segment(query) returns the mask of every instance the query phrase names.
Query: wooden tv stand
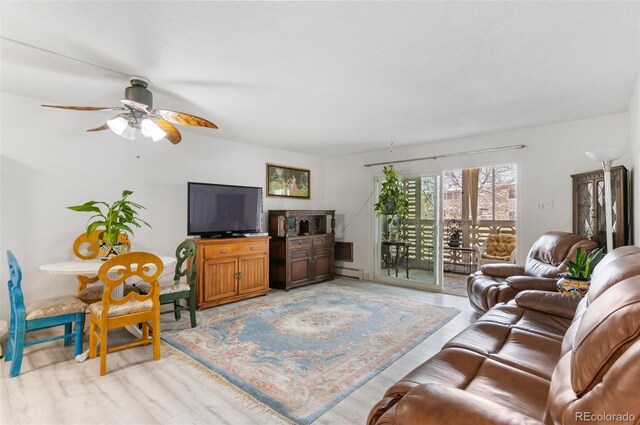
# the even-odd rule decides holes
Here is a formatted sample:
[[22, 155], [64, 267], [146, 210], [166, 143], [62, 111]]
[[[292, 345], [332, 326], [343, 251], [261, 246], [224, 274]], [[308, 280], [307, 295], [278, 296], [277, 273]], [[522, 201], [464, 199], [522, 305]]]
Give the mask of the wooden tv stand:
[[257, 237], [213, 239], [195, 239], [197, 246], [197, 260], [196, 304], [198, 310], [262, 295], [267, 295], [269, 291], [269, 236], [259, 236]]

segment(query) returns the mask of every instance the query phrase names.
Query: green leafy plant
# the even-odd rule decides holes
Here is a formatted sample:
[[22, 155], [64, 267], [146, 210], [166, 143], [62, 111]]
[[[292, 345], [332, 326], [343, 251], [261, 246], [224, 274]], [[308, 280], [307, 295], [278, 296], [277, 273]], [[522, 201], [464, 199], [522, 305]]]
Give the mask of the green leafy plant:
[[103, 240], [110, 245], [115, 245], [118, 239], [119, 232], [124, 232], [132, 236], [134, 233], [131, 226], [140, 228], [142, 223], [151, 229], [151, 226], [145, 221], [137, 217], [139, 209], [147, 209], [143, 206], [127, 199], [133, 192], [125, 189], [122, 193], [121, 199], [114, 202], [110, 205], [102, 201], [90, 201], [80, 205], [66, 207], [73, 211], [95, 213], [89, 219], [87, 225], [87, 235], [91, 234], [94, 230], [101, 228], [105, 229], [99, 234], [99, 238]]
[[[409, 202], [406, 193], [406, 181], [399, 176], [393, 165], [383, 167], [383, 172], [385, 179], [382, 183], [380, 193], [378, 199], [374, 206], [374, 210], [377, 216], [383, 215], [387, 216], [387, 225], [393, 224], [400, 227], [403, 239], [406, 239], [407, 227], [404, 222], [407, 220], [409, 211]], [[394, 216], [398, 216], [398, 220], [394, 220]]]
[[576, 258], [574, 262], [569, 259], [565, 259], [564, 263], [567, 267], [570, 276], [577, 278], [588, 279], [591, 277], [593, 270], [603, 257], [604, 255], [604, 247], [595, 250], [588, 253], [579, 246], [576, 251]]

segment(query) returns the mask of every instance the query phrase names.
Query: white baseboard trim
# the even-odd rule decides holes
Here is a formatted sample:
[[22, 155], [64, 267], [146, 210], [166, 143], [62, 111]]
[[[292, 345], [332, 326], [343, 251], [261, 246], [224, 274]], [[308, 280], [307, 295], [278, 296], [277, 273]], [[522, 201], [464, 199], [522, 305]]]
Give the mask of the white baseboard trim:
[[354, 278], [361, 280], [364, 280], [364, 270], [362, 269], [352, 268], [339, 266], [335, 266], [334, 269], [335, 274], [337, 275]]

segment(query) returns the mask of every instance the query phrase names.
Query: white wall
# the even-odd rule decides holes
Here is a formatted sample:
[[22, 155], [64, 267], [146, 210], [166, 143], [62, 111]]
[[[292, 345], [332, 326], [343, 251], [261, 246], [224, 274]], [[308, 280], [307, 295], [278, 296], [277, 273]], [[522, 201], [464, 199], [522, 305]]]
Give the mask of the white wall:
[[[309, 156], [261, 148], [250, 145], [222, 140], [184, 131], [182, 144], [174, 146], [167, 142], [142, 143], [142, 159], [136, 159], [136, 143], [118, 137], [110, 132], [87, 133], [83, 130], [102, 124], [110, 114], [51, 110], [39, 107], [42, 101], [2, 92], [1, 130], [2, 146], [0, 185], [2, 197], [0, 238], [2, 283], [7, 281], [5, 250], [11, 249], [20, 261], [24, 274], [23, 287], [27, 301], [76, 291], [73, 276], [55, 276], [43, 274], [37, 270], [38, 265], [72, 259], [71, 243], [83, 230], [89, 216], [65, 208], [91, 199], [112, 201], [118, 198], [123, 189], [133, 189], [132, 199], [148, 207], [141, 216], [154, 227], [137, 231], [132, 241], [134, 250], [146, 250], [163, 255], [172, 255], [176, 245], [186, 237], [186, 181], [193, 181], [265, 187], [266, 162], [302, 167], [311, 169], [311, 200], [286, 199], [265, 197], [264, 210], [291, 208], [301, 209], [324, 208], [323, 161]], [[8, 317], [7, 289], [5, 285], [0, 292], [0, 318]]]
[[[388, 150], [328, 160], [326, 164], [326, 207], [338, 210], [338, 236], [343, 225], [354, 220], [343, 236], [337, 239], [355, 242], [354, 263], [338, 263], [350, 267], [362, 268], [368, 273], [372, 273], [372, 259], [373, 197], [369, 197], [374, 188], [374, 177], [382, 175], [382, 166], [367, 168], [362, 166], [367, 163], [414, 158], [486, 148], [522, 144], [528, 146], [524, 149], [403, 163], [395, 166], [406, 174], [422, 175], [452, 169], [512, 163], [517, 164], [518, 199], [517, 203], [518, 235], [518, 253], [520, 261], [539, 235], [550, 230], [572, 231], [572, 188], [570, 175], [599, 168], [599, 164], [586, 159], [585, 151], [610, 146], [626, 146], [630, 143], [628, 113], [610, 115], [448, 141], [395, 149], [391, 158]], [[537, 203], [546, 200], [552, 200], [553, 209], [537, 209]], [[630, 165], [630, 159], [628, 155], [616, 164]], [[358, 215], [359, 208], [369, 199]]]
[[639, 76], [629, 106], [630, 136], [632, 163], [632, 175], [633, 221], [634, 243], [640, 247], [640, 74]]

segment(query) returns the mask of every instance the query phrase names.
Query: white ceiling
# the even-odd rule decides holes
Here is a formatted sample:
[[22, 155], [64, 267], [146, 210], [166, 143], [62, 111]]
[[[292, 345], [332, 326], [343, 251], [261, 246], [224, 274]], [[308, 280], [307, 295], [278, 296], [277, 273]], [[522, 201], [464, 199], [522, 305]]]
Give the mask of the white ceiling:
[[[625, 111], [640, 67], [640, 4], [636, 2], [374, 2], [231, 3], [197, 2], [1, 2], [1, 36], [128, 74], [150, 78], [156, 106], [193, 113], [215, 121], [220, 130], [195, 129], [199, 133], [258, 145], [325, 156], [335, 156], [388, 147], [390, 141], [405, 145]], [[2, 44], [2, 90], [62, 104], [103, 106], [117, 104], [128, 82], [125, 76], [4, 40]], [[81, 112], [51, 111], [70, 114]]]

